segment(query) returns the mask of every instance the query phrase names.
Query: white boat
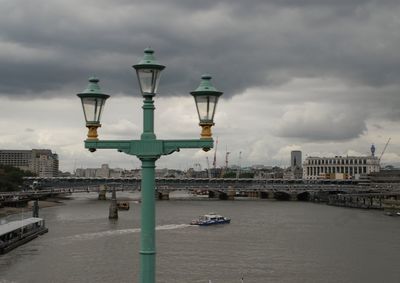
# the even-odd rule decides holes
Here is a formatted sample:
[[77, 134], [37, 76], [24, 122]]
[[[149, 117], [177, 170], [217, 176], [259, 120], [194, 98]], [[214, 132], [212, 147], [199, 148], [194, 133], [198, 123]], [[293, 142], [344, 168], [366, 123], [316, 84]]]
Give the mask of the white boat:
[[206, 226], [220, 224], [226, 224], [230, 223], [231, 219], [214, 213], [210, 213], [199, 217], [196, 219], [192, 220], [190, 224], [193, 225]]
[[49, 231], [45, 226], [45, 221], [41, 218], [32, 217], [18, 221], [15, 221], [0, 225], [0, 254], [5, 253]]

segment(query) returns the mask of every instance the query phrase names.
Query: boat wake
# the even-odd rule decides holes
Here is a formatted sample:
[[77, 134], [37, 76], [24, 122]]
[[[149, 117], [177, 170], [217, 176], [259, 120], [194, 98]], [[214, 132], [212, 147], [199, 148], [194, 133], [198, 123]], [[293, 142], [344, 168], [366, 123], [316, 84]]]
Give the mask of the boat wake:
[[[80, 234], [67, 237], [66, 238], [70, 240], [89, 240], [110, 236], [121, 235], [135, 233], [140, 233], [141, 229], [139, 228], [131, 228], [133, 229], [128, 229], [112, 230], [97, 232]], [[170, 224], [166, 225], [156, 226], [155, 230], [167, 230], [180, 229], [190, 227], [192, 227], [192, 225], [186, 224]]]

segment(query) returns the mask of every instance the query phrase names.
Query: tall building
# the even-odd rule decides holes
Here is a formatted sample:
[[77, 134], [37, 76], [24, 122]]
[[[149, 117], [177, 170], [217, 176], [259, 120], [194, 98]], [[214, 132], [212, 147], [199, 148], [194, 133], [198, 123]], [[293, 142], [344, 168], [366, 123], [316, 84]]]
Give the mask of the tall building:
[[333, 157], [307, 157], [303, 164], [303, 179], [357, 179], [361, 176], [380, 171], [379, 159], [375, 156], [337, 156]]
[[302, 179], [303, 175], [302, 164], [302, 152], [297, 150], [293, 151], [291, 151], [291, 156], [290, 167], [285, 170], [284, 173], [283, 178], [286, 179]]
[[58, 155], [53, 153], [48, 149], [33, 149], [31, 150], [0, 150], [0, 164], [12, 166], [20, 168], [21, 170], [30, 171], [40, 177], [52, 177], [57, 176], [59, 168], [59, 164]]
[[301, 168], [302, 166], [302, 152], [297, 150], [293, 151], [291, 151], [291, 167], [294, 168], [297, 166], [297, 167]]

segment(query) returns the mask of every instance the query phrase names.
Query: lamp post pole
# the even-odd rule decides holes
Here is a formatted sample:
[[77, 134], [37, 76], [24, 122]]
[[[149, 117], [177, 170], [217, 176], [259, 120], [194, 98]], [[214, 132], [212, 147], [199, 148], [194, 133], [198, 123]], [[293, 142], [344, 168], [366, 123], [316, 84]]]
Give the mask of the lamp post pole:
[[200, 120], [199, 124], [203, 129], [200, 139], [170, 140], [157, 139], [154, 130], [154, 103], [153, 98], [156, 94], [160, 71], [165, 68], [155, 61], [152, 50], [146, 48], [144, 57], [139, 64], [132, 66], [136, 69], [144, 101], [143, 106], [143, 131], [139, 140], [98, 140], [97, 135], [97, 129], [100, 125], [100, 117], [105, 101], [109, 96], [101, 93], [97, 78], [90, 78], [88, 88], [83, 92], [78, 94], [82, 101], [86, 124], [89, 129], [88, 137], [85, 141], [85, 148], [94, 153], [98, 149], [116, 149], [121, 152], [138, 157], [141, 161], [142, 165], [141, 198], [142, 198], [141, 209], [140, 263], [140, 270], [139, 283], [155, 283], [155, 256], [156, 252], [155, 245], [155, 161], [163, 155], [167, 155], [184, 148], [201, 148], [206, 151], [213, 147], [213, 141], [210, 128], [214, 125], [213, 120], [214, 113], [218, 98], [223, 93], [216, 90], [211, 84], [209, 75], [203, 76], [199, 87], [190, 94], [194, 96]]

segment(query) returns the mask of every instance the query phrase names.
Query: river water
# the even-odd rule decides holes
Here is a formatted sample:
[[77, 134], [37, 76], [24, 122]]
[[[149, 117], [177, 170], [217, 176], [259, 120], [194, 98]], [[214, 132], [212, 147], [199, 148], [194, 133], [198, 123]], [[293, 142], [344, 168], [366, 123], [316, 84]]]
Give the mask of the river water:
[[[157, 224], [157, 282], [210, 282], [214, 283], [241, 282], [242, 276], [245, 283], [256, 282], [333, 282], [337, 283], [378, 282], [400, 283], [400, 217], [385, 216], [381, 211], [351, 209], [304, 202], [283, 202], [267, 200], [211, 201], [170, 200], [156, 202]], [[96, 194], [76, 194], [73, 199], [66, 201], [64, 205], [40, 210], [40, 216], [44, 218], [49, 229], [48, 233], [0, 257], [0, 282], [87, 282], [113, 282], [138, 282], [140, 222], [140, 203], [131, 202], [130, 211], [120, 211], [118, 221], [108, 220], [109, 201], [96, 201]], [[231, 224], [217, 226], [201, 227], [188, 225], [192, 218], [213, 211], [232, 218]], [[9, 221], [22, 216], [14, 215], [1, 221]]]

